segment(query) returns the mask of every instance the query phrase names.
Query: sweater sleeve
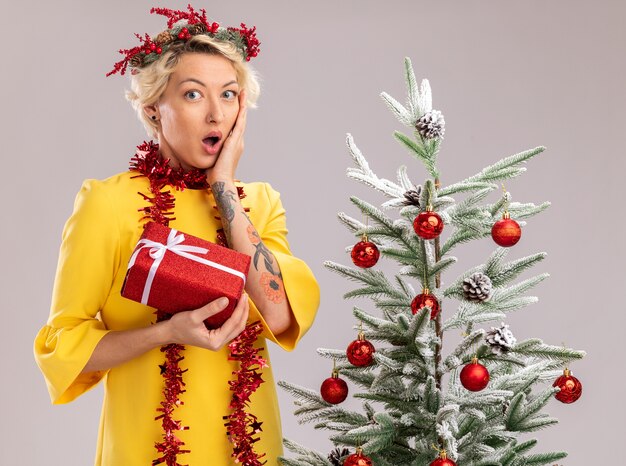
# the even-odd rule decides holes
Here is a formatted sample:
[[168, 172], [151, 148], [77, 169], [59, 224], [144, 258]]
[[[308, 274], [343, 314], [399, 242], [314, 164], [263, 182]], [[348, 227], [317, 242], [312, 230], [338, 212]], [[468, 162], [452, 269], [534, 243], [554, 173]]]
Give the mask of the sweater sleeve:
[[76, 197], [73, 212], [64, 226], [54, 284], [49, 318], [46, 325], [42, 327], [35, 338], [34, 351], [36, 361], [45, 378], [52, 403], [57, 404], [70, 402], [97, 384], [108, 371], [99, 371], [81, 374], [99, 341], [108, 331], [98, 314], [107, 300], [119, 262], [119, 229], [116, 218], [101, 181], [86, 179]]
[[274, 335], [256, 307], [250, 306], [252, 320], [260, 320], [264, 326], [263, 335], [287, 351], [292, 351], [299, 341], [310, 328], [316, 315], [320, 300], [320, 291], [318, 283], [308, 265], [302, 260], [294, 256], [291, 252], [287, 238], [286, 215], [278, 192], [273, 189], [269, 183], [265, 183], [269, 209], [269, 217], [263, 231], [259, 233], [264, 244], [273, 254], [277, 261], [282, 275], [284, 289], [295, 319], [287, 330], [278, 335]]

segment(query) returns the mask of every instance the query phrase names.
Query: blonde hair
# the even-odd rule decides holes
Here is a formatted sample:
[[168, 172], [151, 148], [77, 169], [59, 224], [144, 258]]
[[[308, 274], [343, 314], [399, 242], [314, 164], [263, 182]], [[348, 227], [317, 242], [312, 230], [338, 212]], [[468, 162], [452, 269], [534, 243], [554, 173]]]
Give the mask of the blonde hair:
[[193, 35], [189, 40], [172, 44], [162, 56], [154, 62], [142, 68], [136, 68], [136, 74], [131, 74], [131, 90], [126, 90], [125, 97], [132, 105], [136, 112], [138, 117], [151, 137], [157, 138], [158, 124], [146, 115], [144, 111], [145, 106], [156, 104], [166, 89], [170, 77], [173, 73], [183, 54], [192, 52], [223, 56], [231, 62], [235, 70], [240, 88], [246, 90], [247, 96], [246, 102], [249, 107], [256, 108], [256, 104], [260, 91], [258, 76], [255, 70], [251, 68], [242, 56], [240, 50], [231, 42], [217, 40], [206, 35]]

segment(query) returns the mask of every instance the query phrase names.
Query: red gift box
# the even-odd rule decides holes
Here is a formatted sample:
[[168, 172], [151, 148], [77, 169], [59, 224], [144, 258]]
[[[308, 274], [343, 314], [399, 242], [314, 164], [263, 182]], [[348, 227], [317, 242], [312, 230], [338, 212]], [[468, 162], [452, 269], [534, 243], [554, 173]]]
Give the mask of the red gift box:
[[211, 329], [219, 327], [229, 318], [242, 295], [250, 264], [250, 256], [156, 223], [151, 222], [146, 227], [130, 259], [121, 294], [127, 298], [169, 313], [197, 309], [218, 298], [224, 296], [229, 297], [229, 304], [224, 310], [205, 320], [206, 326]]

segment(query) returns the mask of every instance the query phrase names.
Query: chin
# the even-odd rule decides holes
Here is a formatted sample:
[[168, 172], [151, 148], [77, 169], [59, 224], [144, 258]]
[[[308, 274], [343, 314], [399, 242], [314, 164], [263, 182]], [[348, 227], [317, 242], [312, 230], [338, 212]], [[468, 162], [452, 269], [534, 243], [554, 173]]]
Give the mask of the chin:
[[195, 169], [196, 168], [200, 170], [206, 170], [214, 167], [216, 161], [215, 159], [209, 160], [207, 160], [203, 158], [193, 165]]

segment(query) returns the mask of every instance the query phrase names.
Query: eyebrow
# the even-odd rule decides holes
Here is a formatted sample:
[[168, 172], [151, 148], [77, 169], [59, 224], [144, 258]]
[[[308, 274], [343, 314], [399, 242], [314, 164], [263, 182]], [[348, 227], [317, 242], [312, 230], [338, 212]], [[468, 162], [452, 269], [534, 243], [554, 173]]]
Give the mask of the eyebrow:
[[[189, 81], [197, 83], [201, 85], [206, 88], [207, 86], [201, 81], [197, 79], [193, 78], [187, 78], [178, 83], [180, 87], [183, 83], [184, 83]], [[232, 84], [238, 84], [237, 80], [233, 80], [223, 85], [223, 89], [224, 88]]]

